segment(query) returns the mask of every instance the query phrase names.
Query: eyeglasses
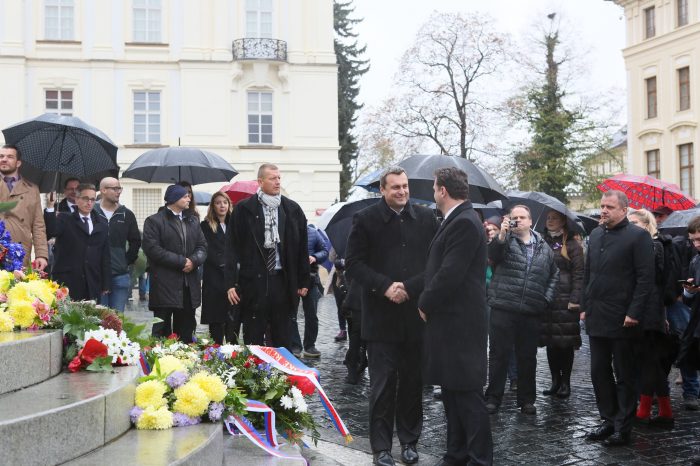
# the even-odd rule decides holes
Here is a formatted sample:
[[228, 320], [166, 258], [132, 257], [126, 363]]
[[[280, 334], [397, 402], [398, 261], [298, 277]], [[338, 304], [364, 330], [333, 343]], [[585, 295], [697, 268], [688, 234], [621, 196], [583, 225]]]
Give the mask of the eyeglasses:
[[109, 189], [115, 191], [115, 192], [119, 192], [123, 191], [123, 188], [119, 186], [112, 186], [108, 187], [105, 187], [105, 189]]
[[92, 203], [96, 202], [96, 198], [92, 197], [83, 196], [78, 198], [79, 199], [84, 202], [92, 202]]

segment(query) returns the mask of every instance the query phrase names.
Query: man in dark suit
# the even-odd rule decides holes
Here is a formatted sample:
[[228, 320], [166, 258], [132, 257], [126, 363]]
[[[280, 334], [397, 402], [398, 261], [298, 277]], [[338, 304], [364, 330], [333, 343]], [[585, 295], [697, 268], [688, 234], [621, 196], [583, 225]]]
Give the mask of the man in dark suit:
[[[60, 212], [57, 216], [53, 208], [47, 208], [43, 214], [48, 238], [56, 238], [54, 249], [54, 262], [51, 274], [52, 279], [67, 286], [72, 300], [99, 300], [102, 295], [109, 292], [111, 281], [111, 268], [109, 242], [109, 226], [104, 218], [92, 210], [96, 200], [96, 186], [89, 184], [80, 184], [77, 189], [76, 208], [72, 213]], [[53, 192], [49, 198], [48, 205], [54, 206]]]
[[418, 304], [420, 316], [426, 323], [425, 347], [423, 355], [423, 371], [426, 384], [441, 385], [442, 397], [447, 417], [447, 451], [439, 465], [491, 465], [494, 458], [489, 418], [482, 390], [486, 381], [488, 321], [486, 299], [486, 276], [487, 254], [485, 233], [480, 220], [468, 199], [469, 191], [466, 174], [460, 168], [440, 168], [435, 172], [434, 195], [437, 207], [445, 217], [430, 246], [425, 276], [425, 287]]
[[[237, 260], [239, 265], [237, 278], [228, 274], [228, 296], [231, 304], [240, 304], [245, 344], [264, 345], [265, 331], [269, 322], [272, 346], [290, 348], [290, 335], [291, 319], [296, 314], [300, 296], [305, 296], [311, 283], [307, 245], [306, 217], [298, 204], [281, 194], [281, 177], [278, 167], [269, 163], [263, 163], [258, 170], [258, 192], [237, 205], [230, 221], [231, 241], [228, 253], [236, 252], [236, 259], [230, 256], [229, 262]], [[236, 267], [228, 267], [230, 271]]]
[[370, 441], [375, 464], [383, 466], [395, 465], [391, 452], [394, 423], [401, 445], [401, 455], [403, 463], [410, 464], [418, 461], [416, 445], [422, 430], [422, 381], [420, 364], [424, 325], [417, 313], [417, 300], [423, 288], [428, 247], [437, 227], [437, 221], [431, 210], [409, 203], [408, 177], [401, 167], [391, 167], [380, 177], [380, 187], [383, 198], [380, 202], [357, 213], [348, 239], [346, 259], [346, 273], [362, 291], [362, 338], [367, 341], [370, 381], [369, 413], [370, 421]]
[[64, 212], [71, 213], [75, 211], [77, 207], [78, 186], [80, 185], [80, 179], [72, 177], [64, 180], [64, 186], [63, 193], [64, 197], [58, 204], [57, 208], [58, 212]]

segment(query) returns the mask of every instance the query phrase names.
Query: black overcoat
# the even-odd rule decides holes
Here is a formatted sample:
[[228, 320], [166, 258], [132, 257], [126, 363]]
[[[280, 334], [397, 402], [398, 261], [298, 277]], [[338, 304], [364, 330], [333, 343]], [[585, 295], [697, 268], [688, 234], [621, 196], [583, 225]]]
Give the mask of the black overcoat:
[[57, 238], [54, 247], [54, 263], [51, 274], [52, 279], [67, 286], [69, 290], [69, 296], [74, 300], [99, 300], [102, 292], [111, 288], [111, 269], [109, 239], [109, 227], [105, 219], [92, 210], [90, 214], [93, 225], [92, 234], [88, 234], [78, 212], [69, 213], [65, 212], [57, 213], [44, 211], [44, 218], [48, 238]]
[[[362, 310], [362, 339], [393, 342], [422, 340], [424, 324], [417, 313], [417, 301], [424, 285], [424, 275], [428, 248], [438, 226], [436, 217], [430, 209], [408, 203], [400, 215], [391, 209], [383, 199], [377, 203], [355, 214], [348, 240], [346, 259], [346, 274], [362, 288], [361, 304]], [[393, 282], [403, 282], [411, 299], [399, 305], [392, 302], [383, 295]]]
[[[185, 283], [189, 286], [192, 308], [198, 308], [201, 303], [201, 288], [197, 268], [205, 261], [207, 254], [207, 244], [197, 218], [184, 212], [182, 221], [169, 209], [165, 208], [147, 218], [144, 223], [142, 248], [148, 260], [148, 270], [150, 279], [149, 302], [149, 309], [168, 308], [183, 309], [183, 296]], [[194, 265], [194, 269], [188, 273], [182, 271], [188, 257]], [[183, 238], [180, 221], [185, 230], [185, 237]]]
[[216, 232], [213, 231], [208, 221], [201, 221], [201, 228], [207, 243], [207, 256], [203, 268], [201, 324], [220, 323], [227, 322], [229, 313], [233, 311], [232, 307], [227, 298], [227, 289], [225, 281], [226, 250], [227, 234], [218, 223]]
[[486, 236], [481, 222], [469, 201], [455, 208], [441, 226], [430, 246], [425, 275], [425, 287], [417, 305], [427, 316], [423, 357], [423, 373], [425, 383], [460, 391], [482, 390], [486, 381], [487, 357], [488, 314], [486, 300], [486, 279], [485, 272], [487, 261]]
[[[644, 319], [654, 282], [654, 248], [651, 237], [647, 231], [632, 224], [626, 218], [610, 229], [600, 226], [591, 233], [584, 271], [584, 289], [581, 306], [586, 318], [585, 322], [588, 335], [596, 337], [619, 338], [637, 337], [641, 335]], [[625, 315], [640, 321], [641, 326], [623, 327]]]
[[[253, 196], [237, 204], [229, 222], [230, 238], [227, 254], [227, 270], [236, 272], [227, 274], [227, 288], [236, 287], [241, 298], [241, 312], [243, 316], [256, 315], [260, 306], [264, 305], [263, 298], [267, 295], [268, 277], [264, 252], [264, 215], [262, 206], [257, 196]], [[282, 196], [278, 214], [278, 230], [280, 238], [281, 261], [287, 289], [289, 306], [288, 311], [289, 315], [296, 314], [299, 301], [298, 289], [310, 287], [310, 271], [307, 246], [308, 239], [306, 218], [300, 206], [289, 198]], [[238, 267], [232, 266], [237, 261]]]

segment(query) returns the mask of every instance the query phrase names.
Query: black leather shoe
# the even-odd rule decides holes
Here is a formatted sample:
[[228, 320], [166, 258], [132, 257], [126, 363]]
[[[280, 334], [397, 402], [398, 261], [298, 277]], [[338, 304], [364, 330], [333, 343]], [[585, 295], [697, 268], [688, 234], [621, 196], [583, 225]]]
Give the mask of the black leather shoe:
[[569, 383], [565, 382], [562, 382], [562, 383], [557, 392], [556, 391], [556, 396], [559, 398], [567, 398], [570, 396], [571, 392]]
[[605, 446], [621, 446], [628, 445], [631, 440], [631, 436], [629, 432], [626, 433], [616, 432], [610, 436], [603, 442]]
[[612, 425], [607, 424], [603, 424], [593, 431], [586, 435], [586, 440], [591, 441], [598, 441], [606, 439], [615, 433]]
[[395, 462], [389, 450], [385, 450], [374, 454], [373, 464], [379, 466], [395, 466]]
[[416, 450], [416, 446], [413, 444], [406, 444], [401, 446], [401, 461], [405, 464], [413, 464], [417, 462], [419, 458], [419, 456]]
[[545, 395], [555, 395], [558, 391], [560, 389], [561, 383], [561, 377], [553, 374], [552, 379], [552, 384], [549, 389], [543, 391], [542, 393]]

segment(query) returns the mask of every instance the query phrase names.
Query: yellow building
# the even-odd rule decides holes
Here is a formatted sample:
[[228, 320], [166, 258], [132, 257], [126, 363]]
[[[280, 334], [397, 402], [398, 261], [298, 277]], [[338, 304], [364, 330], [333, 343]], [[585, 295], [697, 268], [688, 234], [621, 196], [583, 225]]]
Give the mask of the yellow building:
[[[108, 134], [119, 147], [118, 161], [123, 170], [148, 148], [177, 145], [196, 146], [223, 155], [241, 174], [235, 179], [254, 179], [257, 166], [265, 160], [281, 165], [283, 189], [311, 216], [316, 209], [326, 207], [338, 198], [337, 68], [334, 50], [333, 0], [0, 0], [0, 70], [2, 74], [0, 127], [5, 127], [48, 111], [77, 116]], [[134, 210], [140, 222], [162, 204], [163, 185], [152, 185], [124, 179], [123, 203]], [[220, 187], [221, 183], [196, 188], [211, 192]]]
[[628, 93], [628, 166], [631, 173], [652, 176], [677, 184], [688, 194], [694, 197], [700, 194], [698, 167], [695, 163], [695, 150], [700, 142], [698, 130], [698, 118], [700, 110], [699, 88], [700, 50], [700, 5], [697, 1], [683, 0], [613, 0], [623, 8], [626, 20], [626, 46], [623, 52], [627, 71]]

